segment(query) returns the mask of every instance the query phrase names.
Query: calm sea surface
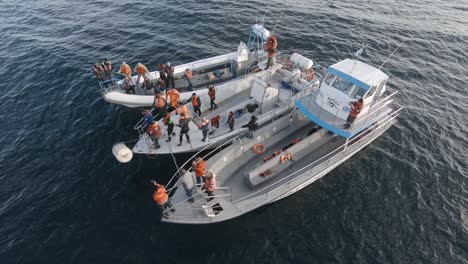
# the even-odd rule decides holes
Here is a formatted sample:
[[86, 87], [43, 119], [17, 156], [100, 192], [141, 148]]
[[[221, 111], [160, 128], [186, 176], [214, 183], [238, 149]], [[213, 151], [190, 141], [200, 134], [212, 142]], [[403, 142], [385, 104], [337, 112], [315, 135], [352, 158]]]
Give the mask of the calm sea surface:
[[[467, 0], [359, 1], [262, 1], [192, 0], [122, 1], [4, 0], [0, 2], [0, 169], [0, 263], [400, 263], [468, 263], [468, 128], [468, 4]], [[391, 76], [390, 85], [399, 90], [398, 103], [406, 107], [398, 123], [378, 140], [321, 180], [288, 198], [231, 221], [210, 226], [188, 226], [160, 224], [158, 209], [151, 200], [150, 178], [166, 181], [175, 169], [171, 158], [149, 159], [145, 156], [136, 156], [130, 164], [120, 165], [111, 154], [112, 143], [133, 139], [138, 135], [131, 129], [140, 116], [138, 111], [104, 102], [101, 98], [90, 70], [92, 64], [107, 57], [117, 64], [124, 60], [133, 65], [140, 61], [153, 70], [158, 63], [169, 61], [178, 64], [235, 50], [240, 40], [247, 41], [249, 27], [269, 9], [265, 26], [272, 29], [283, 8], [287, 8], [277, 28], [280, 49], [284, 52], [299, 52], [326, 66], [350, 56], [364, 42], [370, 46], [362, 60], [379, 66], [401, 41], [407, 41], [382, 69]]]

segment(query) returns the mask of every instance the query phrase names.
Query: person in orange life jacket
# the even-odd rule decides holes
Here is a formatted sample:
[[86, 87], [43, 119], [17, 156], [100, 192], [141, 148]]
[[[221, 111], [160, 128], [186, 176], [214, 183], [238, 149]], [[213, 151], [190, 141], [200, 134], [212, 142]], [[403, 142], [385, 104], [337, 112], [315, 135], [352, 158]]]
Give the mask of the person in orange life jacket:
[[154, 91], [155, 85], [148, 77], [144, 77], [144, 81], [142, 85], [142, 88], [144, 88], [148, 94], [154, 94]]
[[174, 128], [174, 124], [171, 113], [170, 112], [166, 112], [165, 116], [163, 120], [164, 125], [166, 125], [167, 126], [168, 138], [166, 141], [166, 142], [170, 142], [171, 140], [171, 135], [175, 135], [175, 133], [173, 133]]
[[114, 83], [114, 82], [112, 78], [112, 63], [106, 58], [103, 63], [104, 70], [105, 72], [109, 77], [109, 78], [112, 82], [113, 85]]
[[188, 84], [187, 89], [189, 91], [193, 91], [193, 85], [191, 81], [192, 78], [194, 74], [193, 73], [191, 69], [187, 68], [184, 73], [184, 74], [182, 78], [186, 80]]
[[199, 157], [198, 157], [193, 161], [192, 166], [192, 168], [195, 174], [197, 184], [199, 184], [203, 181], [204, 182], [206, 181], [205, 177], [206, 171], [206, 161]]
[[130, 79], [131, 75], [131, 69], [129, 65], [127, 64], [125, 63], [127, 62], [122, 62], [122, 63], [118, 72], [119, 73], [123, 74], [125, 77], [129, 77]]
[[182, 145], [183, 135], [185, 135], [188, 143], [190, 144], [190, 138], [188, 133], [190, 129], [189, 127], [189, 123], [191, 119], [188, 117], [183, 113], [182, 112], [179, 119], [179, 123], [177, 126], [181, 127], [180, 133], [179, 136], [179, 144], [176, 146], [180, 146]]
[[178, 113], [178, 101], [180, 98], [180, 93], [174, 88], [172, 88], [166, 91], [166, 101], [169, 97], [170, 102], [170, 106], [174, 108], [176, 112], [177, 115]]
[[158, 122], [153, 122], [148, 128], [147, 132], [149, 133], [153, 141], [154, 145], [154, 146], [156, 149], [160, 148], [159, 142], [159, 138], [161, 138], [162, 134], [162, 132]]
[[[177, 175], [178, 179], [182, 179], [182, 185], [186, 194], [189, 198], [188, 201], [193, 203], [195, 200], [193, 196], [193, 190], [187, 186], [185, 173], [186, 175], [186, 170], [182, 168]], [[189, 180], [191, 185], [193, 185], [192, 179], [190, 175]]]
[[137, 74], [138, 74], [136, 83], [138, 86], [140, 78], [140, 77], [144, 77], [143, 78], [147, 77], [147, 74], [149, 74], [149, 70], [146, 67], [146, 66], [141, 63], [138, 63], [134, 69]]
[[219, 125], [221, 118], [221, 116], [219, 115], [217, 115], [211, 119], [211, 124], [213, 129], [209, 134], [211, 135], [215, 133], [213, 132], [215, 132], [218, 127], [219, 129]]
[[178, 102], [178, 107], [179, 105], [178, 111], [180, 111], [180, 113], [185, 115], [185, 117], [190, 117], [189, 113], [188, 108], [186, 105], [181, 102], [179, 104]]
[[186, 104], [190, 102], [191, 102], [195, 113], [199, 116], [201, 116], [201, 109], [200, 111], [201, 105], [201, 101], [199, 96], [195, 93], [193, 93], [191, 97], [184, 103]]
[[273, 65], [273, 61], [276, 51], [278, 43], [277, 40], [276, 36], [271, 36], [267, 41], [266, 46], [266, 50], [268, 53], [267, 67], [265, 68], [267, 69]]
[[346, 129], [350, 128], [351, 126], [351, 125], [360, 113], [362, 110], [364, 106], [363, 100], [361, 97], [358, 101], [350, 102], [351, 110], [346, 121], [346, 123], [343, 128]]
[[234, 129], [235, 117], [233, 112], [231, 110], [229, 113], [227, 122], [230, 128], [230, 132], [231, 131]]
[[92, 67], [93, 74], [94, 73], [98, 80], [102, 81], [104, 78], [104, 70], [102, 66], [98, 63], [94, 63], [96, 64]]
[[209, 131], [209, 126], [208, 128], [209, 123], [208, 118], [207, 120], [204, 116], [202, 119], [202, 122], [200, 126], [199, 127], [202, 131], [203, 139], [202, 137], [202, 142], [205, 142], [207, 136]]
[[161, 118], [165, 116], [166, 108], [167, 103], [163, 95], [158, 93], [158, 94], [155, 95], [154, 99], [153, 106], [155, 110], [154, 114], [156, 120], [160, 120]]
[[242, 127], [246, 127], [248, 128], [248, 132], [247, 137], [252, 138], [253, 138], [253, 132], [257, 127], [257, 117], [254, 115], [252, 115], [251, 119], [248, 123], [248, 124], [242, 126]]
[[166, 86], [168, 89], [171, 85], [172, 88], [175, 88], [174, 79], [174, 66], [172, 66], [170, 62], [167, 62], [165, 68], [165, 72], [167, 76]]
[[205, 176], [206, 180], [202, 188], [208, 195], [209, 197], [207, 200], [208, 202], [215, 198], [211, 197], [214, 196], [214, 192], [216, 188], [216, 175], [210, 170], [208, 170], [206, 177]]
[[168, 194], [166, 191], [165, 186], [161, 184], [159, 184], [155, 181], [151, 181], [156, 188], [153, 194], [153, 199], [161, 208], [163, 212], [163, 214], [166, 218], [169, 214], [166, 212], [169, 207], [172, 212], [175, 212], [175, 209], [170, 202]]
[[135, 86], [132, 81], [130, 77], [126, 76], [122, 84], [122, 86], [126, 93], [128, 94], [132, 93], [133, 94], [137, 93], [135, 91]]
[[212, 85], [209, 85], [208, 88], [209, 89], [208, 94], [210, 98], [210, 110], [216, 109], [217, 107], [216, 102], [215, 104], [216, 94], [216, 87]]

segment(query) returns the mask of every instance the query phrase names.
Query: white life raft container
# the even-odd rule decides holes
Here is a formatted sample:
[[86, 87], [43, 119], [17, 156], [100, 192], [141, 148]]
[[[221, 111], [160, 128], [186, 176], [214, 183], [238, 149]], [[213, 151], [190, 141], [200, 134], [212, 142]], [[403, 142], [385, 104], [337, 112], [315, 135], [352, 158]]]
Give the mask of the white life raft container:
[[126, 163], [130, 161], [133, 157], [133, 153], [125, 144], [121, 143], [118, 143], [114, 145], [112, 149], [113, 154], [119, 162], [124, 163]]

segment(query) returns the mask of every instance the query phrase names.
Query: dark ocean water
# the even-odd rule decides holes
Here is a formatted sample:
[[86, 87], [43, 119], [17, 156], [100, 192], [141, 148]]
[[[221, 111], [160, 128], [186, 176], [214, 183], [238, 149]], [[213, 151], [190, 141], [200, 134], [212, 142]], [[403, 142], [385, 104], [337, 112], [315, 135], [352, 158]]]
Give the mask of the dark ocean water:
[[[468, 128], [468, 4], [467, 0], [361, 1], [269, 1], [269, 8], [265, 1], [189, 0], [127, 1], [2, 0], [0, 4], [0, 99], [0, 263], [468, 263]], [[247, 40], [249, 26], [268, 9], [265, 26], [272, 28], [284, 7], [288, 7], [278, 26], [279, 48], [284, 52], [299, 52], [326, 66], [347, 57], [365, 42], [370, 46], [363, 61], [379, 65], [401, 41], [408, 40], [383, 68], [391, 77], [390, 85], [399, 90], [398, 103], [406, 107], [398, 123], [382, 137], [324, 178], [295, 195], [234, 220], [210, 226], [184, 226], [159, 223], [160, 212], [151, 199], [150, 178], [166, 181], [175, 170], [171, 158], [150, 159], [137, 155], [130, 164], [120, 165], [110, 153], [113, 143], [132, 139], [137, 136], [131, 129], [140, 116], [138, 111], [106, 103], [101, 99], [90, 71], [91, 64], [106, 57], [117, 63], [124, 60], [132, 64], [142, 62], [152, 69], [160, 62], [171, 61], [178, 64], [235, 50], [240, 40]]]

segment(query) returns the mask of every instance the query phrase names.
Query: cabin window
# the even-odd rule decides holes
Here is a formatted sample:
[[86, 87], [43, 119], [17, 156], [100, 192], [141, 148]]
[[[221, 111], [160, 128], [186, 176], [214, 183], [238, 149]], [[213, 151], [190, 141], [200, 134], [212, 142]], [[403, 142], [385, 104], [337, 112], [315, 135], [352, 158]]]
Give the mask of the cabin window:
[[354, 87], [350, 93], [349, 96], [352, 98], [358, 99], [363, 98], [363, 97], [366, 92], [367, 91], [359, 87], [354, 85]]
[[346, 94], [348, 94], [354, 86], [354, 84], [349, 81], [344, 79], [340, 77], [337, 77], [333, 83], [332, 86], [337, 89]]

